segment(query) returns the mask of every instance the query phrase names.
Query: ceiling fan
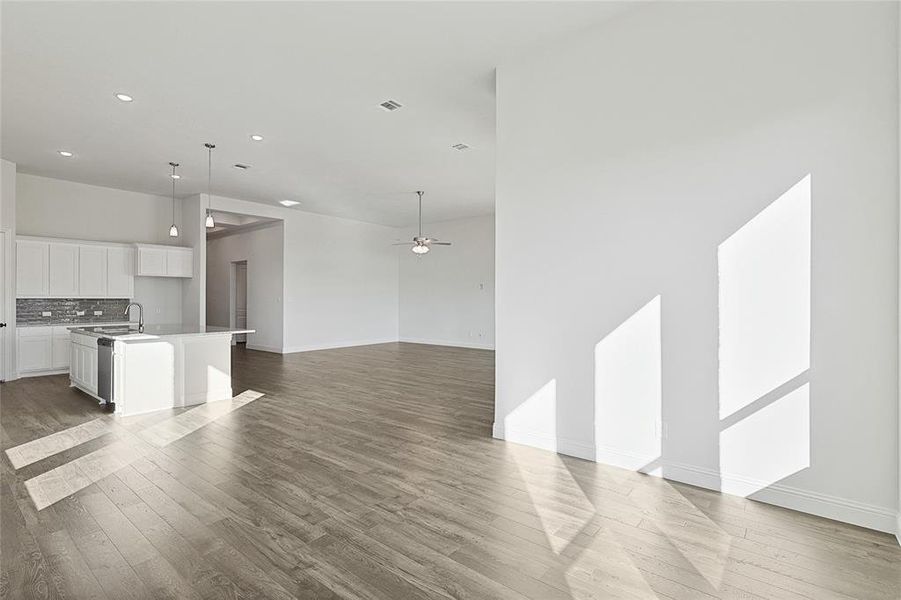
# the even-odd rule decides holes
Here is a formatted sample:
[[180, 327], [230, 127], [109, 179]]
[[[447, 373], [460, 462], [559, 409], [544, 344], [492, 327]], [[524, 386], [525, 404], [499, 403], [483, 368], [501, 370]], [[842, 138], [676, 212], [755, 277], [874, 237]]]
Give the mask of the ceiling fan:
[[[422, 233], [422, 201], [423, 191], [417, 191], [419, 199], [419, 234], [413, 237], [411, 249], [413, 253], [420, 255], [427, 254], [430, 250], [430, 246], [437, 245], [450, 246], [452, 242], [441, 242], [434, 238], [424, 237]], [[407, 245], [411, 242], [401, 242], [392, 245]]]

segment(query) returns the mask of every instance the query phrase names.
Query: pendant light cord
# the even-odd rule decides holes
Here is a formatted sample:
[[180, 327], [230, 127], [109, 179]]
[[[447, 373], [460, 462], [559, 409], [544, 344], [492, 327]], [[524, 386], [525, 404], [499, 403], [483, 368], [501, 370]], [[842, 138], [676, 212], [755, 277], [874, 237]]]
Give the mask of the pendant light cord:
[[175, 176], [176, 174], [176, 169], [178, 165], [177, 163], [169, 163], [172, 167], [172, 205], [173, 225], [175, 225], [175, 202], [176, 180]]
[[208, 205], [207, 214], [209, 215], [211, 212], [211, 157], [212, 151], [215, 147], [215, 145], [211, 143], [206, 143], [205, 145], [208, 150]]

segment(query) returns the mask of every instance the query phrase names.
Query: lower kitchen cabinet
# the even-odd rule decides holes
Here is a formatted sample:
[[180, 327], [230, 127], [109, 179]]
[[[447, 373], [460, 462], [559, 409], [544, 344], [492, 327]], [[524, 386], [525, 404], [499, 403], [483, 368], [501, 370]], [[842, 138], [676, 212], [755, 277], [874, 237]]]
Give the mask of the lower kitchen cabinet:
[[52, 327], [30, 327], [17, 329], [17, 368], [20, 373], [25, 374], [52, 369], [53, 356], [52, 347], [53, 336]]
[[73, 334], [70, 344], [70, 379], [75, 383], [93, 393], [97, 394], [97, 339], [89, 336]]

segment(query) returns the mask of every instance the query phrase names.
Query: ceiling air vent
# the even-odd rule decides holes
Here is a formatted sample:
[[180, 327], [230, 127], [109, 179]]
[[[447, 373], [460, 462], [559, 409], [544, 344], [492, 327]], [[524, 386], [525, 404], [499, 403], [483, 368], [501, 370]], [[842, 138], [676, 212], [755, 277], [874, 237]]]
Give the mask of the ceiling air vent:
[[401, 104], [393, 100], [387, 100], [378, 105], [382, 108], [387, 111], [394, 111], [402, 107]]
[[452, 148], [459, 151], [464, 151], [470, 149], [470, 146], [464, 143], [459, 143], [452, 145]]
[[247, 170], [247, 169], [251, 168], [250, 165], [239, 163], [233, 164], [235, 168], [243, 170]]

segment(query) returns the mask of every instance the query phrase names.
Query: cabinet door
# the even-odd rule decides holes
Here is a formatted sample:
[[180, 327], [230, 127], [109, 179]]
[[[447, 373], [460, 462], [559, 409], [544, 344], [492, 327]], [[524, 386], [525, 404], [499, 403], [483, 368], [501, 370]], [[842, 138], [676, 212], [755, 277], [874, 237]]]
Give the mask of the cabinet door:
[[167, 274], [171, 277], [184, 277], [189, 278], [193, 276], [193, 250], [189, 248], [171, 248], [167, 250]]
[[71, 345], [70, 372], [70, 377], [77, 383], [81, 385], [85, 385], [84, 366], [84, 361], [85, 347], [82, 346], [73, 342]]
[[16, 256], [17, 270], [17, 297], [27, 298], [32, 297], [45, 297], [49, 294], [48, 262], [49, 243], [23, 240], [17, 240], [16, 246], [17, 252]]
[[132, 248], [116, 247], [109, 247], [107, 251], [107, 297], [116, 298], [132, 298], [134, 294], [134, 252]]
[[50, 369], [52, 364], [51, 355], [51, 336], [21, 336], [18, 338], [17, 359], [18, 371], [23, 372], [37, 371]]
[[54, 336], [52, 339], [52, 352], [51, 363], [53, 369], [61, 369], [68, 368], [69, 364], [70, 344], [68, 337]]
[[80, 382], [79, 374], [77, 350], [78, 346], [74, 343], [70, 341], [69, 344], [69, 365], [70, 379], [74, 382]]
[[96, 348], [85, 348], [85, 371], [84, 376], [88, 389], [96, 395], [97, 391], [98, 374], [97, 372], [98, 352]]
[[106, 296], [107, 290], [107, 248], [102, 246], [83, 245], [79, 246], [78, 277], [79, 284], [78, 291], [80, 297], [101, 298]]
[[79, 261], [79, 245], [53, 242], [49, 244], [49, 292], [51, 297], [74, 297], [79, 295], [78, 265]]
[[143, 276], [167, 276], [167, 251], [165, 248], [145, 247], [139, 247], [137, 250], [137, 263], [136, 275]]

